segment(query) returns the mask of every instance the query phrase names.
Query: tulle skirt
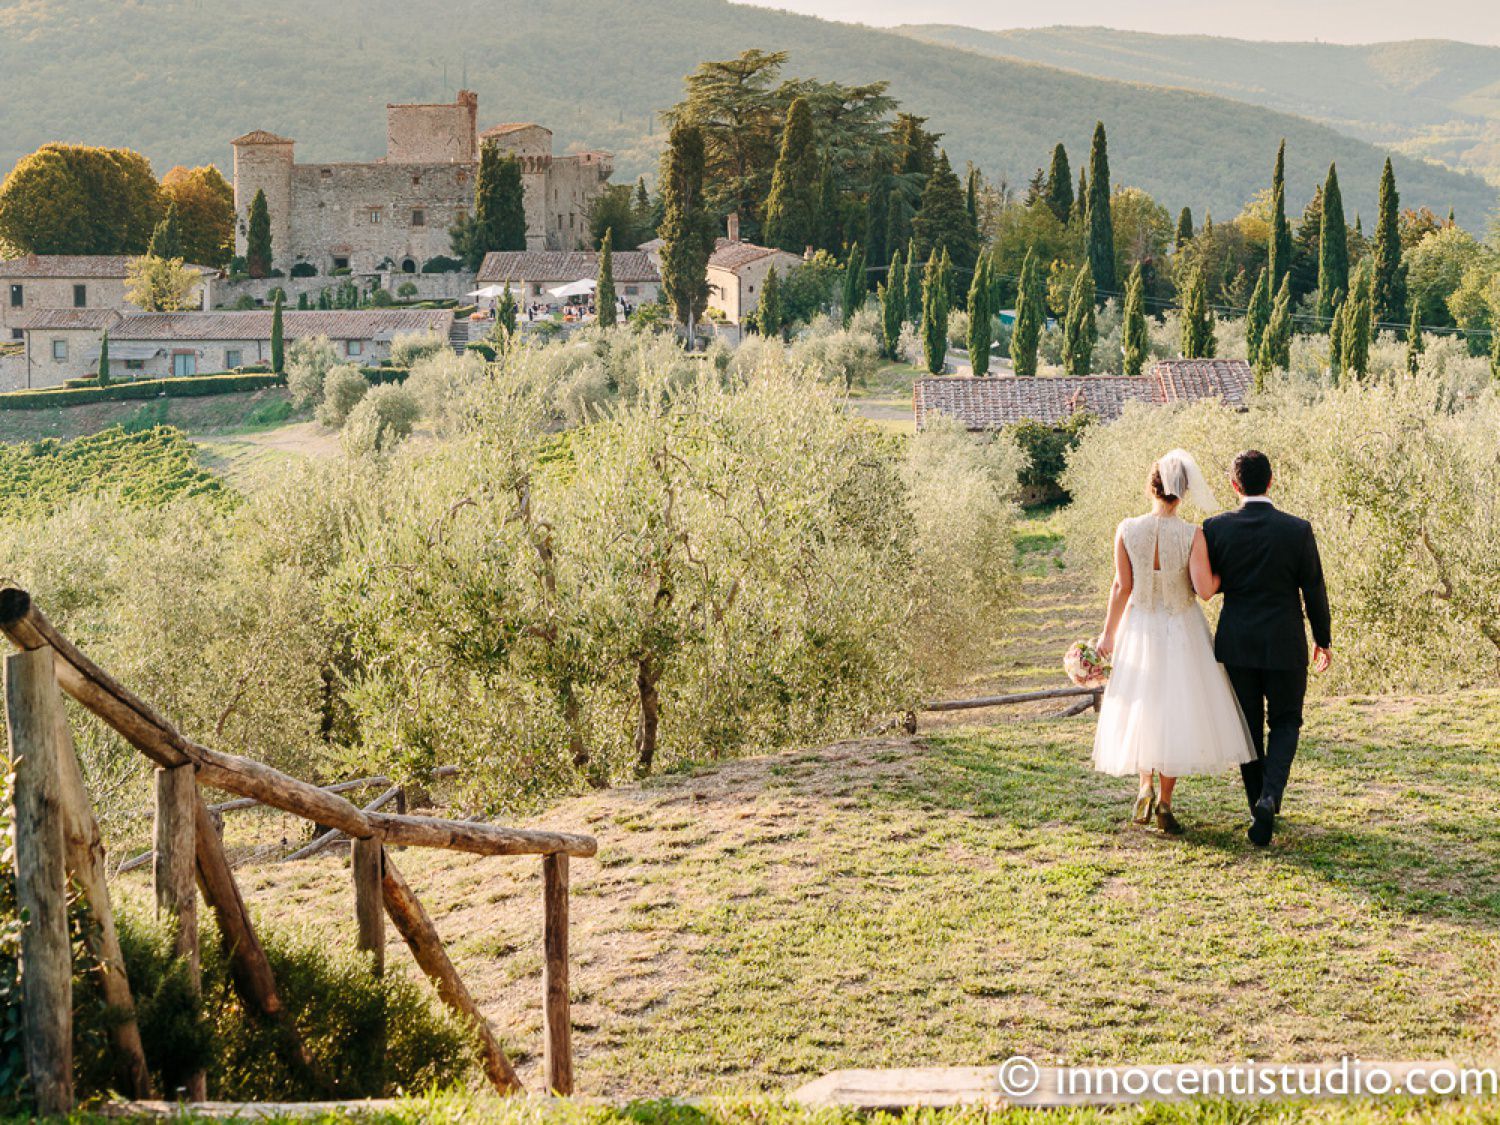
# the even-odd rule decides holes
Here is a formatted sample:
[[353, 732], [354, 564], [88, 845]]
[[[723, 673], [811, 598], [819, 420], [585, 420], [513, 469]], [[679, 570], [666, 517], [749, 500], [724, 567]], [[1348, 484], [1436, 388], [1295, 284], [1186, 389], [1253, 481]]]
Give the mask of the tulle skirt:
[[1216, 774], [1256, 758], [1248, 727], [1223, 667], [1215, 660], [1209, 628], [1197, 605], [1178, 613], [1129, 607], [1119, 630], [1112, 659], [1112, 673], [1102, 699], [1092, 758], [1097, 771], [1116, 776], [1133, 776], [1152, 768], [1169, 777]]

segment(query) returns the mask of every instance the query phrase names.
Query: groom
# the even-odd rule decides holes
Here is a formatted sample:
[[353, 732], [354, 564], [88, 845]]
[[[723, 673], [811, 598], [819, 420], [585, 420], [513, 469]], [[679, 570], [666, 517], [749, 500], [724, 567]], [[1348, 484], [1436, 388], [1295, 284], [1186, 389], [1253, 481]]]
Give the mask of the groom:
[[1239, 509], [1207, 519], [1203, 525], [1212, 570], [1220, 576], [1224, 599], [1215, 642], [1215, 656], [1225, 667], [1249, 727], [1258, 758], [1240, 767], [1253, 820], [1247, 836], [1258, 847], [1269, 845], [1298, 743], [1307, 683], [1308, 654], [1303, 620], [1304, 612], [1315, 643], [1312, 665], [1321, 673], [1331, 662], [1330, 612], [1316, 540], [1310, 522], [1277, 510], [1266, 495], [1272, 480], [1271, 464], [1264, 453], [1250, 449], [1235, 456], [1231, 484], [1242, 501]]

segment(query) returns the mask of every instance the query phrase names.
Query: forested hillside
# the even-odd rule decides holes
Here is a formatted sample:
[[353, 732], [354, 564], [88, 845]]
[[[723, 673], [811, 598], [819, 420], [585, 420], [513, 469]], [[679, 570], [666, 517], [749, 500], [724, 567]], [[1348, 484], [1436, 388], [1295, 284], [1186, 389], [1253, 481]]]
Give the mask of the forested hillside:
[[[705, 58], [728, 58], [748, 47], [791, 50], [786, 72], [856, 83], [885, 79], [906, 108], [929, 117], [959, 167], [971, 160], [993, 178], [1021, 185], [1059, 140], [1084, 153], [1096, 118], [1108, 121], [1114, 179], [1143, 187], [1169, 208], [1187, 205], [1228, 216], [1267, 182], [1277, 140], [1288, 137], [1288, 198], [1298, 207], [1336, 159], [1350, 210], [1373, 214], [1382, 153], [1373, 146], [1309, 121], [1217, 97], [1114, 82], [915, 41], [904, 36], [711, 0], [605, 0], [585, 6], [553, 0], [372, 0], [340, 5], [271, 0], [247, 6], [222, 0], [154, 0], [151, 4], [93, 0], [32, 0], [0, 8], [0, 169], [49, 139], [135, 146], [151, 158], [160, 174], [174, 163], [230, 162], [229, 138], [260, 126], [296, 138], [305, 160], [378, 157], [384, 148], [384, 106], [388, 101], [448, 99], [464, 84], [479, 92], [484, 122], [535, 118], [555, 129], [559, 147], [586, 145], [614, 150], [620, 179], [653, 170], [663, 131], [654, 114], [680, 97], [680, 78]], [[1406, 159], [1395, 167], [1405, 205], [1426, 204], [1477, 228], [1496, 203], [1496, 190], [1478, 179]]]
[[1206, 36], [1176, 36], [1075, 27], [989, 31], [950, 25], [914, 25], [900, 29], [915, 38], [996, 56], [1060, 67], [1099, 77], [1182, 87], [1312, 118], [1347, 133], [1461, 169], [1479, 172], [1500, 183], [1500, 48], [1437, 39], [1361, 45], [1322, 43], [1267, 43]]

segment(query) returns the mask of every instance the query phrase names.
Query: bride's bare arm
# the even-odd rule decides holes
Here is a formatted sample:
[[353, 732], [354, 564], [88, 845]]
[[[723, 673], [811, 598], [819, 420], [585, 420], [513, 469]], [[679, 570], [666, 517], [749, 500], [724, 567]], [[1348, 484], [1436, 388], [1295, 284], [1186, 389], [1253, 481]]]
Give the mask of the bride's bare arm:
[[1219, 592], [1221, 582], [1219, 577], [1213, 572], [1209, 557], [1205, 536], [1201, 528], [1195, 531], [1190, 553], [1189, 570], [1192, 583], [1197, 596], [1206, 602]]
[[1105, 625], [1096, 646], [1102, 656], [1107, 658], [1113, 650], [1115, 633], [1133, 589], [1133, 569], [1121, 535], [1117, 530], [1114, 547], [1115, 563], [1115, 575], [1110, 594]]

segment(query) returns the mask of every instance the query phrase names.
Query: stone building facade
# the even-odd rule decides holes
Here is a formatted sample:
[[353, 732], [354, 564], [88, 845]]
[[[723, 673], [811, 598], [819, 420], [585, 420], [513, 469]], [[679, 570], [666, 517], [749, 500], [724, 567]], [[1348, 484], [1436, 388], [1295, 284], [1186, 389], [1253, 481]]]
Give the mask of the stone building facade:
[[387, 270], [415, 274], [432, 258], [451, 255], [449, 228], [472, 211], [480, 145], [492, 141], [522, 161], [528, 250], [571, 250], [587, 243], [587, 211], [612, 172], [612, 157], [599, 151], [554, 157], [551, 131], [530, 123], [504, 124], [478, 132], [478, 95], [462, 90], [453, 104], [387, 105], [387, 156], [378, 162], [297, 163], [292, 140], [260, 129], [233, 140], [236, 254], [245, 255], [250, 207], [258, 190], [265, 193], [271, 225], [273, 267], [287, 273], [299, 262], [309, 263], [322, 275], [345, 269], [358, 275]]

